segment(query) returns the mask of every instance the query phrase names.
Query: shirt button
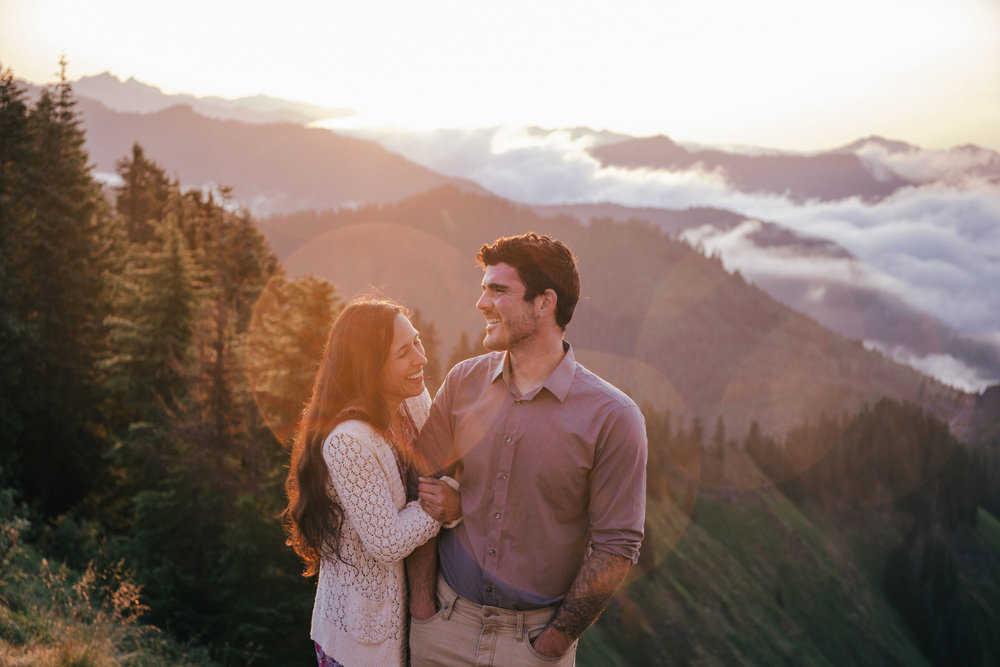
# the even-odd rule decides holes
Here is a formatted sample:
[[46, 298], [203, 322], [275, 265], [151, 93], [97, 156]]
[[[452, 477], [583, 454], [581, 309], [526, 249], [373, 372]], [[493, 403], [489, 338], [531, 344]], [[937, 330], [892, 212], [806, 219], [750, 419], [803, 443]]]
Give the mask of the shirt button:
[[514, 403], [516, 405], [520, 405], [522, 401], [520, 400], [515, 400]]
[[507, 475], [505, 474], [500, 474], [499, 477], [500, 480], [505, 480], [507, 479]]
[[495, 519], [500, 519], [501, 517], [501, 513], [498, 512], [493, 515]]
[[491, 549], [488, 551], [488, 555], [491, 556], [491, 557], [496, 555], [496, 554], [495, 550]]
[[493, 587], [489, 585], [487, 585], [484, 590], [488, 593], [490, 593], [493, 591]]
[[512, 438], [511, 436], [507, 436], [505, 439], [506, 444], [507, 443], [511, 443], [512, 442]]

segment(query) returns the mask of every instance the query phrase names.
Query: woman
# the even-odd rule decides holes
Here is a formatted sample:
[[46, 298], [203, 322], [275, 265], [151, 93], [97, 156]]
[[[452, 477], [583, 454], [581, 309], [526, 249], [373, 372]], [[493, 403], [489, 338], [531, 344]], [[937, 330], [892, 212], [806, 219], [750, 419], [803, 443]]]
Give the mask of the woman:
[[404, 557], [439, 531], [442, 520], [455, 520], [459, 512], [458, 494], [440, 480], [426, 481], [421, 493], [427, 512], [418, 501], [406, 503], [405, 480], [411, 457], [413, 439], [426, 419], [431, 402], [421, 372], [427, 361], [419, 336], [400, 305], [384, 300], [360, 299], [345, 306], [332, 327], [310, 399], [295, 437], [286, 489], [289, 502], [282, 516], [289, 543], [305, 562], [305, 576], [319, 575], [311, 631], [320, 665], [403, 665], [406, 660], [406, 614]]

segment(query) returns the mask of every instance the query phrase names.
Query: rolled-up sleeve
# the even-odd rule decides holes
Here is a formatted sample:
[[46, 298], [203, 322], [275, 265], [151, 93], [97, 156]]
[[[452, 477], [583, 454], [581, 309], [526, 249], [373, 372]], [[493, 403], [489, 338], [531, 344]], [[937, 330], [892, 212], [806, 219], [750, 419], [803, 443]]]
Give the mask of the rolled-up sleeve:
[[589, 518], [591, 544], [595, 549], [627, 558], [633, 562], [637, 562], [642, 539], [645, 514], [647, 441], [644, 418], [637, 406], [624, 406], [609, 424], [595, 453], [595, 462], [591, 474]]

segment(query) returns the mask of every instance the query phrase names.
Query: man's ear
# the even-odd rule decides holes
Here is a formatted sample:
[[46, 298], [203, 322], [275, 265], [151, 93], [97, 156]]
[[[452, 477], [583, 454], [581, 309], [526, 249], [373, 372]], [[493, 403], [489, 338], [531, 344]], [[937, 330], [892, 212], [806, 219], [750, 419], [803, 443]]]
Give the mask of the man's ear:
[[536, 306], [540, 317], [546, 317], [550, 314], [554, 315], [556, 309], [558, 296], [550, 287], [536, 297]]

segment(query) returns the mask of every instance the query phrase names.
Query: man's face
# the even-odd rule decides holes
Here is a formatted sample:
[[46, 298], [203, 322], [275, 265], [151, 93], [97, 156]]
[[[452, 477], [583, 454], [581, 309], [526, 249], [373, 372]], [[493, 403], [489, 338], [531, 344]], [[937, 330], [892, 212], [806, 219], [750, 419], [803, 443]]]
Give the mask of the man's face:
[[515, 268], [505, 263], [486, 266], [482, 283], [483, 292], [476, 306], [486, 319], [487, 325], [485, 338], [483, 344], [486, 349], [496, 351], [515, 349], [518, 345], [531, 338], [538, 331], [539, 318], [533, 302], [524, 301], [525, 288]]

